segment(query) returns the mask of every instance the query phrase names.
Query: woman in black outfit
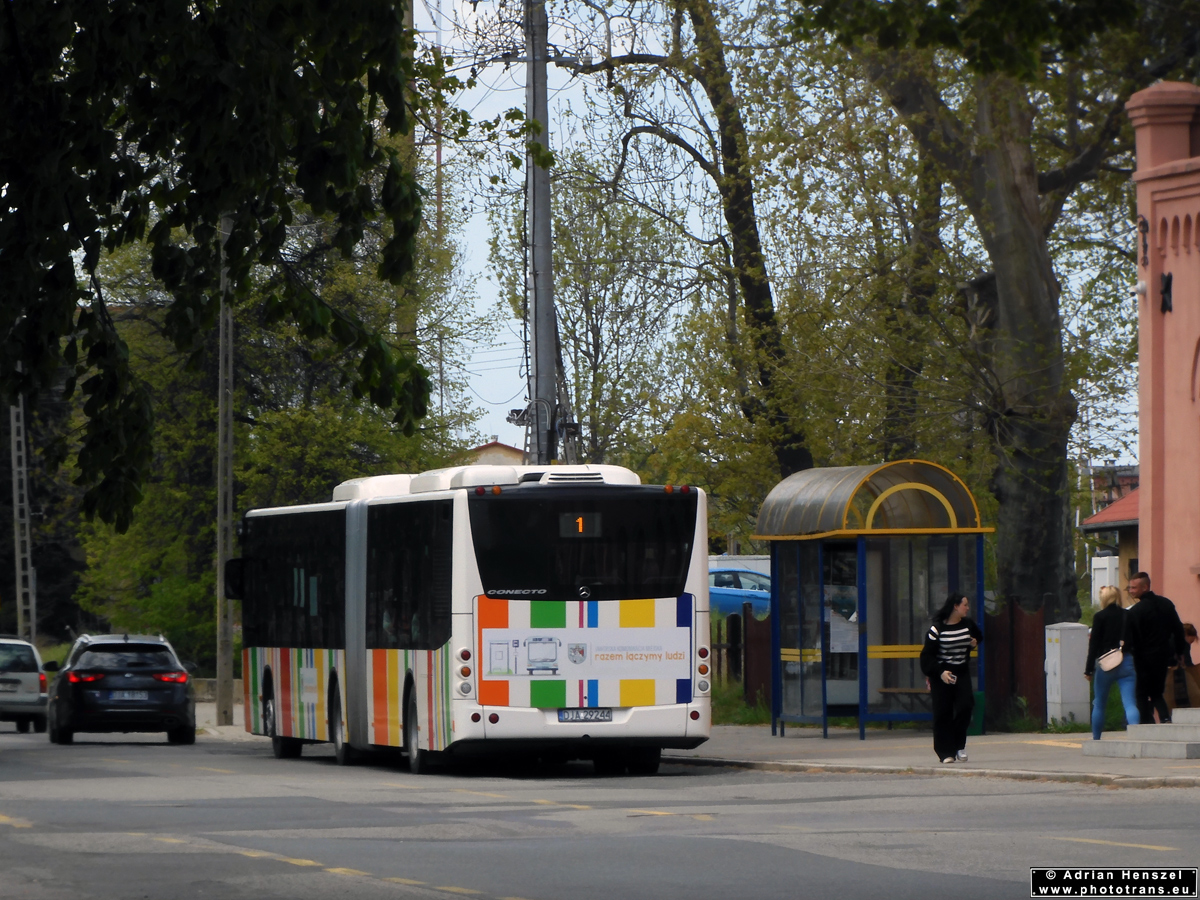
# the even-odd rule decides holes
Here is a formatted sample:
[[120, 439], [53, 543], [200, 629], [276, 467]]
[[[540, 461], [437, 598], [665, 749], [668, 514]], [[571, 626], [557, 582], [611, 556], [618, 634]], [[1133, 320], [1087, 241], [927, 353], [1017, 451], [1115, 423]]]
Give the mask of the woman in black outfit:
[[[1137, 646], [1137, 624], [1120, 603], [1120, 592], [1113, 586], [1100, 587], [1099, 596], [1101, 609], [1094, 616], [1089, 638], [1089, 647], [1085, 667], [1085, 677], [1091, 682], [1095, 677], [1091, 724], [1094, 741], [1101, 739], [1110, 687], [1117, 684], [1125, 710], [1127, 725], [1141, 724], [1136, 695], [1136, 671], [1131, 647]], [[1111, 670], [1097, 669], [1097, 658], [1115, 649], [1122, 649], [1122, 663]]]
[[969, 600], [964, 594], [952, 593], [937, 614], [926, 636], [920, 657], [920, 665], [931, 691], [935, 753], [945, 763], [966, 762], [965, 741], [973, 710], [974, 698], [968, 663], [970, 653], [983, 638], [982, 631], [969, 616]]

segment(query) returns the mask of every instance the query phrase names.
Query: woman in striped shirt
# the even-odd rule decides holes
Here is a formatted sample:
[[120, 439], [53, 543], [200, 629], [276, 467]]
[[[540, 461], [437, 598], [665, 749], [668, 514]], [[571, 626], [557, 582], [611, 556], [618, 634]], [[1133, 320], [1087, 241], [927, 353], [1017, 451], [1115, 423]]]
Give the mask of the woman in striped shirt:
[[931, 692], [935, 752], [943, 763], [966, 762], [965, 741], [975, 702], [968, 664], [969, 654], [984, 637], [978, 626], [969, 616], [969, 599], [960, 593], [954, 593], [949, 596], [936, 616], [926, 636], [919, 662]]

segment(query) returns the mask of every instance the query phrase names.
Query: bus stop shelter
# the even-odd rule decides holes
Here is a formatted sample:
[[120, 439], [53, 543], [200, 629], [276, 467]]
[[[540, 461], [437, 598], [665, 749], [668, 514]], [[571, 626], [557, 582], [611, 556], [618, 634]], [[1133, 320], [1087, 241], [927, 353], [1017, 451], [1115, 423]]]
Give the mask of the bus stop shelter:
[[[855, 716], [863, 739], [867, 723], [930, 720], [929, 694], [919, 667], [920, 650], [931, 619], [952, 590], [970, 598], [973, 616], [981, 625], [984, 580], [983, 535], [994, 529], [981, 527], [978, 505], [966, 485], [948, 469], [928, 461], [907, 460], [867, 466], [814, 468], [791, 475], [773, 488], [760, 507], [757, 539], [770, 542], [772, 575], [772, 733], [782, 732], [787, 723], [821, 724], [826, 737], [830, 717]], [[970, 661], [977, 691], [983, 691], [983, 643]]]

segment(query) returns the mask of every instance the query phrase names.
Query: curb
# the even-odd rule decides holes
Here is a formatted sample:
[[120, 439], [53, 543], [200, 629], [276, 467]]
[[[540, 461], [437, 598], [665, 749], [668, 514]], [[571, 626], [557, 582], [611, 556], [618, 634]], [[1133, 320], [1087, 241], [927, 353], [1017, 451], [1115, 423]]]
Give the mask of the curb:
[[681, 765], [740, 768], [763, 771], [839, 774], [901, 775], [1002, 778], [1011, 780], [1094, 784], [1101, 786], [1129, 788], [1154, 788], [1169, 787], [1192, 788], [1200, 787], [1200, 776], [1128, 776], [1097, 773], [991, 769], [974, 769], [927, 766], [899, 766], [747, 760], [700, 757], [686, 757], [663, 755], [663, 762]]

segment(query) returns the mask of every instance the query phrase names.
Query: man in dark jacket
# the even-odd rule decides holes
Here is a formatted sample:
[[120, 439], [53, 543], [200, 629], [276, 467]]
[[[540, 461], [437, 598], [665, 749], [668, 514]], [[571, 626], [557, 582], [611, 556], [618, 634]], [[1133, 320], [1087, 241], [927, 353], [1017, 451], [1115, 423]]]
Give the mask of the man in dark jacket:
[[1141, 722], [1147, 724], [1154, 722], [1152, 710], [1158, 710], [1160, 723], [1170, 722], [1170, 713], [1163, 696], [1167, 670], [1173, 663], [1177, 655], [1182, 656], [1187, 650], [1182, 624], [1174, 605], [1170, 600], [1151, 592], [1149, 574], [1140, 572], [1130, 578], [1127, 591], [1136, 602], [1129, 610], [1130, 619], [1136, 626], [1137, 643], [1132, 649], [1137, 678], [1136, 693]]

